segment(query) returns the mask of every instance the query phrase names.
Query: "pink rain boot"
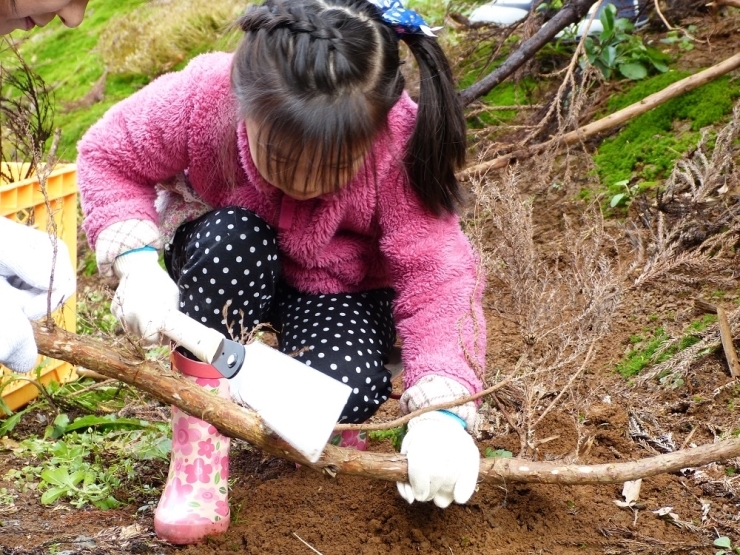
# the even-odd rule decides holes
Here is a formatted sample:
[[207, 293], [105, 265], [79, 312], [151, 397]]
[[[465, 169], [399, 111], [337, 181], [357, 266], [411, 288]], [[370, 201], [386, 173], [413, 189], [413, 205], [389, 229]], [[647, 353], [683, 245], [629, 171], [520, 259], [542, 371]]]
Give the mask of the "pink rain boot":
[[[168, 476], [164, 490], [155, 512], [155, 532], [159, 538], [173, 544], [187, 544], [196, 543], [208, 536], [226, 532], [230, 522], [230, 512], [228, 501], [229, 438], [221, 434], [210, 424], [185, 413], [172, 406], [172, 452]], [[171, 355], [172, 366], [191, 380], [223, 398], [230, 398], [228, 382], [210, 365], [190, 360], [174, 350]]]
[[366, 451], [369, 443], [366, 431], [350, 430], [344, 430], [333, 435], [328, 443], [340, 447], [344, 447], [361, 451]]

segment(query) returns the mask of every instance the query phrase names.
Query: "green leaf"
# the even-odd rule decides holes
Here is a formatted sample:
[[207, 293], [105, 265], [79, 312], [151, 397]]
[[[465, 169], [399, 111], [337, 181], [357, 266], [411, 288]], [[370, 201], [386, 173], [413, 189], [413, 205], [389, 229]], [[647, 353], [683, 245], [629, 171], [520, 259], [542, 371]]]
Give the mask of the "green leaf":
[[120, 502], [111, 496], [109, 496], [101, 500], [97, 500], [91, 501], [96, 508], [105, 510], [117, 508], [122, 505]]
[[59, 467], [57, 468], [49, 468], [42, 471], [41, 476], [42, 480], [50, 484], [58, 486], [66, 486], [70, 484], [68, 469]]
[[131, 429], [141, 429], [149, 427], [149, 422], [144, 420], [128, 418], [118, 418], [114, 415], [110, 415], [102, 417], [93, 415], [87, 415], [76, 419], [73, 423], [66, 426], [64, 432], [65, 433], [81, 429], [86, 430], [89, 428], [101, 427]]
[[732, 544], [730, 538], [726, 536], [722, 536], [714, 540], [713, 545], [716, 547], [727, 548], [731, 548]]
[[615, 46], [611, 45], [605, 48], [602, 52], [601, 57], [603, 61], [607, 67], [613, 67], [617, 56], [617, 50]]
[[13, 430], [23, 416], [23, 412], [18, 412], [6, 419], [4, 421], [0, 427], [0, 437], [4, 436], [8, 433]]
[[619, 205], [624, 200], [627, 195], [624, 193], [621, 193], [614, 195], [611, 199], [610, 203], [610, 207], [613, 208]]
[[67, 487], [53, 487], [48, 489], [42, 494], [41, 499], [41, 503], [45, 505], [53, 503], [61, 497], [67, 492]]
[[45, 431], [45, 439], [51, 438], [52, 439], [56, 439], [62, 436], [65, 432], [66, 428], [69, 423], [69, 418], [67, 414], [63, 413], [58, 415], [54, 420], [52, 425], [48, 426]]
[[668, 64], [663, 63], [662, 61], [656, 60], [651, 57], [650, 61], [655, 69], [662, 73], [666, 73], [669, 69], [667, 65]]
[[643, 64], [636, 62], [631, 63], [619, 64], [619, 70], [622, 75], [627, 78], [633, 80], [639, 80], [644, 79], [647, 75], [647, 70]]
[[610, 39], [615, 27], [615, 17], [617, 10], [613, 4], [608, 4], [602, 12], [600, 18], [603, 28], [600, 39], [604, 43]]

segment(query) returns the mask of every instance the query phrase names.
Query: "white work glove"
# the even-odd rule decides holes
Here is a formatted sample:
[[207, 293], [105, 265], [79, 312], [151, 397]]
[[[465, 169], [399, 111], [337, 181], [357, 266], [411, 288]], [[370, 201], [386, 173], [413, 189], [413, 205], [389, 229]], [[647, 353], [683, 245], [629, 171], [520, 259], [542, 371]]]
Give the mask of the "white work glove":
[[398, 492], [408, 502], [433, 500], [438, 507], [445, 508], [454, 501], [460, 504], [466, 503], [475, 491], [478, 476], [480, 455], [472, 437], [466, 432], [463, 421], [455, 415], [442, 411], [432, 411], [411, 419], [408, 424], [408, 430], [402, 443], [401, 453], [407, 455], [409, 483], [397, 482]]
[[[35, 229], [4, 218], [0, 217], [0, 277], [5, 279], [12, 289], [4, 292], [15, 297], [17, 305], [29, 319], [36, 320], [47, 314], [48, 294], [51, 286], [51, 300], [50, 307], [52, 312], [76, 291], [76, 274], [71, 264], [68, 248], [62, 240]], [[58, 251], [54, 260], [54, 245]]]
[[127, 252], [117, 257], [113, 264], [114, 273], [120, 280], [111, 305], [111, 312], [122, 324], [126, 331], [140, 336], [145, 344], [154, 344], [159, 342], [161, 338], [160, 331], [164, 325], [168, 312], [178, 310], [179, 291], [177, 286], [158, 262], [158, 252], [149, 248]]
[[[37, 360], [37, 350], [30, 322], [46, 315], [48, 307], [53, 311], [76, 291], [76, 278], [67, 246], [63, 241], [48, 234], [0, 216], [0, 362], [16, 372], [28, 372], [34, 368]], [[54, 246], [58, 251], [54, 260]], [[51, 298], [49, 304], [49, 291], [51, 287]]]
[[2, 306], [2, 316], [0, 320], [0, 362], [15, 372], [28, 372], [34, 368], [37, 360], [37, 349], [32, 328], [29, 320], [23, 311], [18, 290], [9, 284], [5, 278], [0, 278], [0, 306]]

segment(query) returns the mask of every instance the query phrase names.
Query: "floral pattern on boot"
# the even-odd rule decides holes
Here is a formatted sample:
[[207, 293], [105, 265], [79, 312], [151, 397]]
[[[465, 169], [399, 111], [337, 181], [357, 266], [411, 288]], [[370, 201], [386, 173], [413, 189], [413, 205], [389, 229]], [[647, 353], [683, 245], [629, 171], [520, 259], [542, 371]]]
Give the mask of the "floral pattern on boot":
[[[172, 406], [172, 422], [173, 434], [171, 460], [166, 484], [155, 513], [155, 530], [158, 537], [174, 544], [184, 544], [197, 543], [207, 536], [225, 532], [229, 525], [230, 515], [228, 502], [229, 438], [221, 434], [210, 424], [187, 414]], [[186, 376], [186, 378], [224, 398], [231, 398], [227, 379], [194, 378]]]
[[331, 444], [340, 447], [344, 447], [361, 451], [366, 451], [369, 443], [367, 431], [351, 430], [344, 430], [341, 432], [337, 433], [332, 436], [329, 442]]

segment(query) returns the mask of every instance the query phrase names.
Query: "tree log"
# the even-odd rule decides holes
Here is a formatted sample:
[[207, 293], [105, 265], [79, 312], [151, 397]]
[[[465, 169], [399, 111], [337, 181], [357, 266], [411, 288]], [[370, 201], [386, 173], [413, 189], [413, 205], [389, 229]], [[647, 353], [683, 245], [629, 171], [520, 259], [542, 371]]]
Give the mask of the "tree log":
[[483, 78], [460, 92], [459, 99], [464, 106], [489, 92], [527, 62], [546, 44], [554, 38], [556, 34], [571, 24], [577, 22], [585, 15], [596, 0], [571, 0], [551, 19], [544, 25], [531, 37], [522, 43], [518, 49], [503, 62], [499, 67]]
[[[209, 422], [225, 435], [244, 440], [268, 453], [318, 470], [392, 481], [407, 481], [407, 467], [405, 455], [363, 452], [328, 445], [317, 464], [310, 463], [284, 441], [269, 432], [255, 413], [226, 400], [221, 399], [156, 363], [143, 360], [118, 348], [111, 348], [99, 340], [67, 332], [59, 328], [51, 329], [42, 324], [34, 323], [34, 331], [40, 354], [93, 370], [105, 376], [119, 380], [146, 392], [163, 403], [172, 404], [191, 415]], [[577, 484], [617, 483], [726, 460], [740, 456], [740, 437], [630, 462], [593, 465], [565, 465], [549, 462], [535, 462], [522, 459], [485, 458], [480, 461], [480, 480], [501, 483], [511, 482]]]

